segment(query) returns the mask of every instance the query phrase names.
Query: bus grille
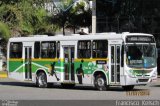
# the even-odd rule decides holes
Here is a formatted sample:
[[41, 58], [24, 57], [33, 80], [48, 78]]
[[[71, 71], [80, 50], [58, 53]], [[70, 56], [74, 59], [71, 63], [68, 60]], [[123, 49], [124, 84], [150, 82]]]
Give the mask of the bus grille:
[[148, 82], [149, 79], [138, 79], [139, 82]]

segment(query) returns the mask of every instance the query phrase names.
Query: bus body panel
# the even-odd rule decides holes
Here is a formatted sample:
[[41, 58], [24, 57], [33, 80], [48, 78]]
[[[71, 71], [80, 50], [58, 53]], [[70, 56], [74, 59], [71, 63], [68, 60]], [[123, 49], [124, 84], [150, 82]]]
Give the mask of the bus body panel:
[[[136, 35], [144, 36], [153, 36], [149, 34], [135, 33], [124, 33], [120, 34], [110, 33], [99, 33], [101, 34], [82, 35], [62, 36], [46, 37], [48, 36], [42, 37], [27, 37], [11, 38], [9, 39], [7, 57], [8, 58], [7, 65], [7, 69], [9, 73], [9, 77], [19, 80], [30, 80], [35, 82], [39, 71], [44, 71], [47, 77], [47, 83], [55, 82], [62, 83], [66, 83], [85, 84], [94, 85], [95, 78], [98, 73], [104, 74], [107, 81], [107, 85], [119, 85], [123, 86], [130, 85], [141, 85], [151, 82], [157, 78], [157, 67], [151, 68], [129, 68], [126, 60], [129, 58], [125, 49], [126, 49], [126, 45], [133, 43], [126, 43], [126, 36], [138, 36]], [[59, 48], [59, 57], [51, 58], [44, 58], [40, 57], [35, 59], [35, 52], [37, 48], [35, 46], [35, 42], [39, 42], [40, 46], [40, 55], [42, 55], [42, 43], [49, 42], [51, 47], [55, 41], [56, 46], [56, 50], [58, 49], [57, 44], [60, 43]], [[93, 58], [93, 42], [99, 40], [107, 40], [109, 45], [103, 45], [103, 47], [107, 46], [108, 50], [107, 58]], [[87, 58], [79, 58], [78, 55], [79, 51], [78, 50], [79, 45], [79, 41], [91, 41], [90, 46], [92, 46], [90, 50], [91, 57]], [[22, 50], [22, 54], [21, 58], [17, 58], [15, 54], [15, 58], [11, 57], [11, 53], [14, 53], [14, 49], [13, 50], [12, 45], [21, 45], [19, 46]], [[143, 75], [139, 76], [138, 77], [138, 73], [141, 73], [143, 70]], [[57, 50], [55, 55], [58, 55]], [[156, 43], [151, 43], [154, 45]], [[43, 49], [46, 50], [48, 49]], [[19, 53], [21, 52], [16, 52]]]

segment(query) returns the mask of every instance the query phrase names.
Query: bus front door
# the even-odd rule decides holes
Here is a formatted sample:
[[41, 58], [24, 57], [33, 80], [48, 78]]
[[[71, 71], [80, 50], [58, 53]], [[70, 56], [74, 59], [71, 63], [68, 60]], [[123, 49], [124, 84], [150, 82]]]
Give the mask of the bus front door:
[[74, 46], [67, 46], [63, 47], [64, 49], [64, 80], [67, 81], [74, 82], [75, 81], [74, 74], [74, 58], [75, 54], [74, 56], [75, 52], [74, 52], [75, 50]]
[[121, 47], [120, 45], [111, 45], [111, 58], [110, 56], [111, 60], [111, 83], [118, 84], [120, 83], [120, 61], [121, 57], [120, 59], [121, 54], [120, 56], [121, 51], [120, 53], [121, 49], [120, 51]]
[[32, 48], [30, 47], [26, 47], [24, 48], [25, 52], [25, 61], [24, 59], [25, 65], [25, 79], [27, 80], [31, 80], [32, 78], [32, 69], [31, 64], [32, 52]]

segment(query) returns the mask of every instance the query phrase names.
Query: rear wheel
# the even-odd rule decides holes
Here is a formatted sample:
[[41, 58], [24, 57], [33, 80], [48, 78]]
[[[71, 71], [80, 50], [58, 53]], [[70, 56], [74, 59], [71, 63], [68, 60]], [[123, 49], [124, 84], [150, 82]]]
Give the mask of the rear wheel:
[[96, 88], [101, 91], [104, 91], [108, 89], [108, 85], [106, 84], [106, 80], [104, 76], [101, 75], [97, 75], [94, 82]]
[[128, 91], [133, 90], [134, 86], [135, 85], [130, 85], [126, 86], [122, 86], [122, 88], [126, 91]]
[[37, 77], [37, 83], [38, 87], [43, 88], [47, 88], [47, 78], [45, 73], [44, 72], [40, 72]]

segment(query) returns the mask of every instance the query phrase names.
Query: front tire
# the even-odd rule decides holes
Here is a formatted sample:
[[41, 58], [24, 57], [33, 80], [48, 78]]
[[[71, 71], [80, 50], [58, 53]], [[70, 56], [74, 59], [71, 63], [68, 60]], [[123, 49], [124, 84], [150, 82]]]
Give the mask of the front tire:
[[108, 88], [108, 84], [107, 86], [106, 81], [105, 77], [104, 77], [100, 75], [99, 75], [97, 76], [96, 77], [94, 83], [96, 88], [100, 91], [106, 91]]
[[47, 88], [47, 78], [45, 73], [44, 72], [40, 72], [37, 77], [37, 83], [38, 87], [43, 88]]

